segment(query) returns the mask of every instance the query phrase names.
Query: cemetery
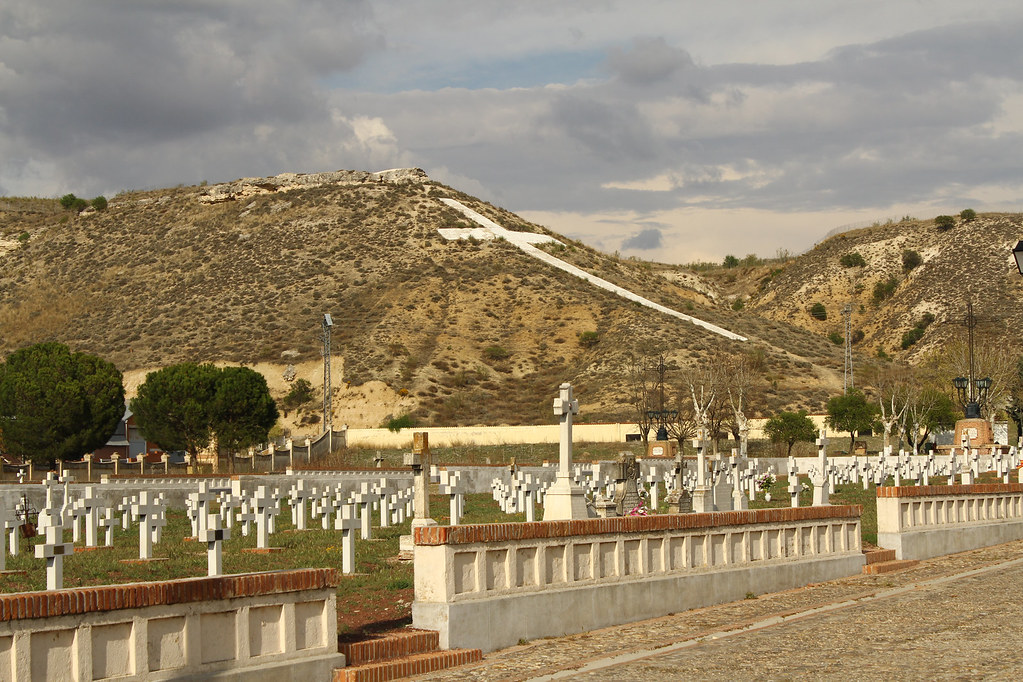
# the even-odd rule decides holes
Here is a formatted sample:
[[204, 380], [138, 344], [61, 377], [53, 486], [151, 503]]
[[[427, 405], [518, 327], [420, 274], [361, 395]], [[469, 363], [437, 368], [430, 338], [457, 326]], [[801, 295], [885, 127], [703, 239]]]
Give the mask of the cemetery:
[[179, 675], [326, 679], [336, 670], [358, 671], [366, 666], [359, 636], [337, 648], [338, 635], [378, 620], [406, 625], [429, 632], [439, 650], [426, 666], [478, 660], [481, 654], [533, 639], [593, 630], [859, 574], [897, 570], [916, 560], [1023, 538], [1023, 490], [1018, 449], [962, 440], [961, 447], [924, 454], [883, 450], [875, 456], [828, 456], [828, 435], [819, 435], [816, 457], [744, 458], [735, 451], [713, 455], [705, 436], [692, 441], [694, 456], [642, 457], [626, 450], [610, 461], [574, 461], [572, 423], [579, 410], [570, 385], [563, 384], [552, 408], [560, 429], [559, 460], [539, 465], [438, 464], [432, 459], [428, 431], [415, 431], [401, 467], [357, 470], [288, 469], [278, 473], [201, 476], [103, 475], [100, 482], [78, 481], [70, 471], [49, 472], [42, 482], [0, 485], [5, 551], [0, 553], [4, 593], [0, 598], [0, 671], [14, 679], [47, 679], [55, 669], [73, 669], [76, 679], [169, 679]]

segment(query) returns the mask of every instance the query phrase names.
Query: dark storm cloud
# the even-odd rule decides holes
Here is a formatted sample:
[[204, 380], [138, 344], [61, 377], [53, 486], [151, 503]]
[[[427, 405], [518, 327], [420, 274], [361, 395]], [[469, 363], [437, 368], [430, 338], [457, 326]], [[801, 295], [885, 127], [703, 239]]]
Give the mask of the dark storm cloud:
[[648, 228], [640, 231], [622, 242], [621, 249], [644, 250], [651, 250], [661, 248], [663, 244], [662, 233], [659, 229], [653, 228]]
[[[381, 47], [381, 38], [372, 26], [368, 8], [361, 2], [304, 2], [300, 6], [264, 1], [225, 0], [213, 3], [179, 1], [63, 2], [15, 2], [0, 9], [0, 152], [7, 151], [8, 164], [18, 157], [63, 165], [68, 157], [108, 156], [91, 174], [116, 182], [127, 180], [116, 171], [117, 154], [132, 154], [146, 147], [163, 154], [162, 144], [192, 145], [196, 158], [217, 145], [218, 132], [237, 145], [240, 132], [258, 127], [307, 126], [312, 130], [330, 127], [330, 114], [318, 79], [356, 66], [366, 54]], [[223, 170], [243, 175], [247, 169], [221, 155]], [[193, 175], [186, 159], [179, 159], [173, 172]], [[254, 135], [248, 144], [260, 144]]]

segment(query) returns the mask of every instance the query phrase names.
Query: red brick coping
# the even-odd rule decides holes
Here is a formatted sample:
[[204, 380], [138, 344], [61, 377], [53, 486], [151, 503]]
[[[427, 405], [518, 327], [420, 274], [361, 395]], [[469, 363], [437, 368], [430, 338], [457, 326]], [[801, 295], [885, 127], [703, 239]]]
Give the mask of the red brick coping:
[[1023, 484], [1019, 483], [999, 484], [949, 485], [905, 486], [892, 486], [880, 487], [876, 489], [878, 498], [897, 498], [989, 494], [1023, 492]]
[[606, 534], [637, 533], [656, 531], [792, 522], [838, 518], [860, 517], [862, 509], [861, 505], [826, 506], [764, 509], [741, 511], [658, 515], [525, 523], [504, 523], [413, 528], [415, 545], [446, 545], [538, 539]]
[[220, 600], [334, 587], [340, 584], [338, 570], [333, 568], [276, 571], [211, 577], [190, 578], [156, 582], [76, 588], [54, 591], [30, 592], [0, 595], [0, 621], [50, 617], [213, 600]]

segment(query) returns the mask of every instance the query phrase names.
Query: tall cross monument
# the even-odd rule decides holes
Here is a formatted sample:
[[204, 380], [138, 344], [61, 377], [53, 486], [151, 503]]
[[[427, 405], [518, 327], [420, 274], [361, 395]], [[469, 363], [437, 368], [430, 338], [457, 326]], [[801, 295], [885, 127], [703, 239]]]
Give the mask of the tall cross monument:
[[572, 461], [572, 417], [579, 412], [578, 401], [573, 398], [572, 384], [562, 383], [559, 390], [559, 397], [554, 400], [553, 411], [560, 421], [560, 448], [559, 466], [556, 481], [548, 490], [544, 497], [544, 520], [568, 520], [589, 518], [584, 493], [581, 487], [573, 482], [571, 469]]

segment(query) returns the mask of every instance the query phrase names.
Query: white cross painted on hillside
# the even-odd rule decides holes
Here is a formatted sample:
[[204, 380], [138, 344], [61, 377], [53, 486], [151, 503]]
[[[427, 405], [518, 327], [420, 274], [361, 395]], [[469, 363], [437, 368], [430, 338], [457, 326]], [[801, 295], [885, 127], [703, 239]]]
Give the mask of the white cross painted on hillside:
[[560, 427], [559, 475], [570, 476], [572, 461], [572, 416], [579, 413], [579, 405], [577, 400], [573, 399], [573, 389], [571, 384], [565, 382], [559, 386], [560, 393], [559, 397], [554, 399], [553, 408], [554, 415], [559, 417]]

